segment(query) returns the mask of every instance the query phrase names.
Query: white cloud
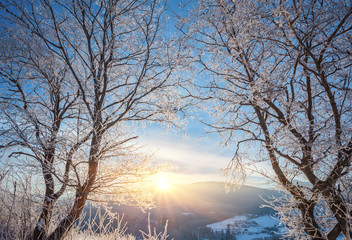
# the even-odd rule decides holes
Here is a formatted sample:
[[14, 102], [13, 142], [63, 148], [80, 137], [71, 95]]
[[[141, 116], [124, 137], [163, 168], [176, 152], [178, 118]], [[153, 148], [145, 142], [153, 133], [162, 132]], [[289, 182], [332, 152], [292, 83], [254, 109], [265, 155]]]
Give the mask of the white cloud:
[[[154, 158], [157, 161], [161, 163], [168, 163], [171, 167], [167, 173], [171, 183], [179, 184], [204, 181], [225, 181], [226, 177], [221, 174], [220, 169], [225, 169], [232, 157], [232, 152], [220, 147], [217, 142], [212, 141], [208, 138], [200, 139], [189, 137], [186, 138], [179, 134], [173, 133], [166, 134], [156, 129], [145, 131], [142, 137], [142, 141], [147, 151], [155, 153]], [[265, 186], [266, 182], [261, 176], [253, 176], [248, 178], [247, 184], [258, 186]]]

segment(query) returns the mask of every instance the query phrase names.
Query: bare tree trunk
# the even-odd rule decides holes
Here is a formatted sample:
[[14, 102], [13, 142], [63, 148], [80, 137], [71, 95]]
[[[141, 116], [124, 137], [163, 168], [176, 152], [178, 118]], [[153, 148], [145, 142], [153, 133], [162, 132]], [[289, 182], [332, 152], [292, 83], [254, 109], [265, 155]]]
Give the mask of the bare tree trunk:
[[95, 131], [92, 137], [90, 148], [89, 157], [89, 165], [88, 169], [87, 178], [83, 186], [76, 190], [76, 195], [74, 203], [70, 211], [66, 217], [62, 220], [56, 228], [47, 238], [49, 240], [56, 240], [63, 239], [66, 233], [70, 231], [73, 225], [78, 219], [86, 203], [88, 195], [91, 191], [97, 175], [98, 169], [98, 154], [99, 154], [103, 131], [102, 122], [101, 107], [96, 101], [95, 108], [95, 122], [94, 127]]
[[49, 240], [56, 240], [63, 239], [67, 232], [70, 231], [73, 225], [79, 217], [85, 205], [87, 199], [87, 195], [76, 195], [75, 201], [73, 206], [68, 214], [59, 224], [56, 228], [46, 239]]
[[292, 195], [295, 199], [299, 202], [298, 207], [301, 212], [304, 226], [304, 231], [314, 240], [324, 240], [324, 239], [319, 229], [315, 219], [314, 212], [315, 203], [311, 202], [304, 198], [299, 189], [291, 184], [286, 177], [279, 165], [278, 161], [272, 148], [273, 144], [271, 140], [269, 131], [263, 115], [259, 107], [254, 103], [253, 106], [259, 121], [260, 126], [264, 132], [265, 140], [265, 146], [271, 161], [272, 167], [276, 174], [280, 182]]
[[54, 206], [55, 205], [55, 201], [50, 199], [45, 199], [43, 203], [42, 211], [40, 215], [39, 219], [36, 226], [33, 231], [32, 236], [27, 237], [27, 239], [39, 240], [43, 240], [46, 239], [47, 235], [47, 231], [50, 225], [50, 223]]
[[322, 185], [320, 190], [322, 194], [325, 198], [327, 203], [328, 203], [330, 209], [334, 215], [340, 227], [341, 231], [345, 237], [347, 239], [352, 237], [352, 233], [351, 224], [349, 221], [349, 209], [338, 194], [336, 194], [332, 188], [328, 186], [323, 186]]

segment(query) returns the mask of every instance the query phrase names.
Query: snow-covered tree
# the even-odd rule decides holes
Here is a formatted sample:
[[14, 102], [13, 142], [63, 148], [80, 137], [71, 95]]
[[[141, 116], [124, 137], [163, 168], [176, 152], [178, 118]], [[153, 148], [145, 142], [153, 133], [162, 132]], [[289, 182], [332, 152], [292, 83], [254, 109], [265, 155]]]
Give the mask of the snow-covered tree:
[[243, 176], [252, 170], [274, 179], [288, 194], [286, 198], [273, 202], [275, 209], [280, 210], [281, 219], [290, 229], [287, 235], [302, 239], [335, 239], [341, 234], [347, 239], [352, 238], [351, 199], [351, 171], [352, 137], [351, 133], [352, 107], [352, 2], [347, 0], [318, 1], [304, 0], [281, 1], [277, 0], [264, 1], [260, 0], [199, 0], [185, 18], [180, 19], [180, 27], [193, 50], [195, 59], [194, 64], [201, 70], [193, 85], [199, 92], [191, 94], [208, 110], [212, 109], [213, 121], [207, 123], [215, 131], [222, 135], [226, 144], [235, 144], [235, 154], [226, 171], [233, 180], [243, 180]]
[[[154, 171], [147, 165], [147, 159], [133, 150], [134, 146], [132, 142], [136, 138], [133, 123], [148, 120], [159, 121], [172, 120], [177, 106], [171, 103], [167, 95], [177, 96], [170, 77], [177, 64], [177, 50], [161, 31], [165, 22], [165, 18], [162, 4], [157, 0], [102, 0], [94, 1], [86, 0], [70, 1], [42, 0], [38, 1], [24, 0], [5, 0], [0, 2], [1, 18], [1, 61], [0, 65], [1, 103], [1, 129], [0, 146], [2, 151], [1, 160], [12, 169], [31, 170], [32, 182], [39, 184], [38, 190], [42, 190], [42, 201], [36, 224], [28, 239], [62, 239], [79, 217], [88, 200], [111, 201], [143, 202], [144, 197], [134, 188], [129, 188], [129, 183], [138, 183], [145, 176]], [[53, 216], [60, 207], [58, 200], [66, 194], [74, 200], [57, 225], [52, 225]], [[6, 179], [5, 170], [2, 179]]]

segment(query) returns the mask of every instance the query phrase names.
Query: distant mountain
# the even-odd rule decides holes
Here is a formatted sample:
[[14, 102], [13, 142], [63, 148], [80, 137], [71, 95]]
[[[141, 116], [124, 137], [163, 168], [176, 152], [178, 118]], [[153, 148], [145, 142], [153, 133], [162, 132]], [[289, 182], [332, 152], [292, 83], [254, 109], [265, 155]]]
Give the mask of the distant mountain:
[[[259, 208], [264, 202], [262, 198], [267, 198], [278, 193], [274, 192], [276, 191], [248, 186], [243, 186], [239, 189], [233, 189], [227, 193], [225, 191], [225, 184], [221, 182], [201, 182], [184, 185], [175, 186], [168, 191], [162, 191], [157, 195], [156, 202], [156, 208], [149, 211], [153, 227], [162, 230], [165, 223], [168, 219], [168, 231], [172, 238], [186, 240], [194, 240], [199, 231], [204, 231], [206, 225], [211, 223], [218, 222], [236, 215], [251, 214], [259, 216], [273, 214], [272, 210], [268, 208]], [[140, 234], [139, 230], [144, 230], [147, 225], [148, 213], [143, 213], [136, 207], [113, 205], [113, 210], [121, 214], [124, 213], [124, 220], [127, 221], [128, 232], [136, 235]]]
[[235, 189], [232, 185], [228, 193], [225, 192], [225, 184], [221, 182], [200, 182], [191, 184], [176, 186], [172, 191], [168, 192], [160, 193], [157, 199], [157, 208], [173, 207], [184, 212], [195, 213], [201, 212], [203, 213], [207, 212], [218, 213], [227, 213], [230, 215], [237, 214], [249, 214], [253, 213], [260, 214], [266, 214], [270, 212], [270, 209], [260, 208], [260, 207], [264, 202], [262, 198], [267, 198], [278, 193], [274, 192], [276, 191], [248, 186], [243, 186], [239, 189]]

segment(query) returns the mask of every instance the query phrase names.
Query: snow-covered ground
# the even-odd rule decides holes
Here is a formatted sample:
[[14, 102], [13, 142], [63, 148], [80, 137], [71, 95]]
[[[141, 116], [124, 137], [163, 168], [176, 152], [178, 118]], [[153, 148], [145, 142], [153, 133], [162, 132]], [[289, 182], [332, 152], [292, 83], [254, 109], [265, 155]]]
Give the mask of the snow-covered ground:
[[221, 232], [219, 231], [225, 230], [227, 229], [227, 225], [230, 224], [231, 229], [232, 227], [242, 223], [246, 221], [247, 220], [247, 216], [234, 216], [233, 218], [227, 219], [221, 222], [214, 223], [212, 224], [208, 224], [207, 227], [211, 228], [214, 232], [217, 231]]
[[272, 236], [276, 232], [282, 231], [281, 227], [277, 225], [279, 225], [279, 221], [271, 216], [266, 215], [254, 218], [251, 218], [247, 215], [243, 215], [239, 216], [235, 216], [232, 218], [224, 220], [224, 221], [206, 225], [210, 228], [215, 232], [226, 231], [229, 225], [231, 231], [236, 235], [236, 239], [241, 240], [247, 240]]

